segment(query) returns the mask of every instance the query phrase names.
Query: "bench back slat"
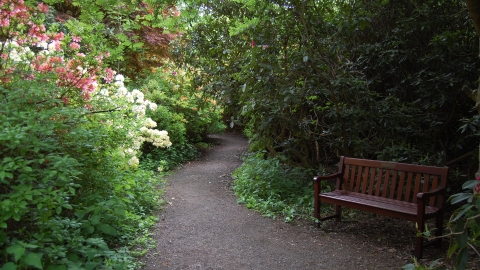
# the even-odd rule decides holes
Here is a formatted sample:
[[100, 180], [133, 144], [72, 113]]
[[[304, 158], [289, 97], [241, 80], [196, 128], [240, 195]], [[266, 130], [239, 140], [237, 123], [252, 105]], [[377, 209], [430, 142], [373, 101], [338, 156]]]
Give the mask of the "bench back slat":
[[390, 186], [391, 189], [390, 190], [389, 198], [392, 199], [393, 199], [397, 188], [397, 179], [398, 173], [394, 171], [392, 171], [392, 182]]
[[363, 179], [362, 184], [363, 182], [362, 189], [361, 193], [365, 194], [366, 193], [369, 179], [368, 176], [369, 176], [370, 168], [367, 166], [365, 166], [363, 170]]
[[[361, 180], [358, 181], [359, 184], [355, 185], [355, 192], [360, 192], [360, 189], [363, 183], [363, 181]], [[363, 168], [364, 170], [363, 166], [359, 166], [358, 169], [358, 174], [361, 178], [363, 174]]]
[[397, 193], [396, 200], [402, 200], [402, 196], [405, 185], [405, 182], [406, 172], [399, 172], [400, 174], [400, 180], [398, 189]]
[[383, 170], [378, 169], [373, 171], [376, 171], [378, 176], [376, 180], [375, 192], [375, 196], [380, 196], [380, 186], [383, 180]]
[[373, 194], [373, 188], [375, 181], [375, 176], [376, 172], [375, 174], [376, 169], [374, 168], [370, 168], [369, 171], [370, 177], [370, 181], [368, 187], [367, 185], [368, 194], [371, 195]]
[[421, 179], [421, 174], [417, 173], [416, 175], [415, 182], [415, 189], [412, 195], [413, 199], [413, 203], [416, 203], [417, 201], [416, 193], [417, 195], [420, 191]]
[[[339, 172], [343, 172], [344, 177], [337, 184], [337, 189], [342, 189], [350, 191], [403, 201], [417, 203], [417, 194], [420, 192], [427, 192], [436, 188], [446, 186], [446, 180], [448, 171], [448, 167], [442, 167], [424, 166], [400, 163], [381, 161], [358, 159], [342, 157], [340, 163]], [[441, 207], [442, 206], [437, 204], [443, 204], [443, 197], [437, 201], [432, 197], [429, 201], [429, 205]]]
[[[436, 189], [438, 186], [438, 179], [439, 177], [435, 175], [434, 177], [433, 175], [432, 188], [432, 189]], [[435, 201], [435, 197], [431, 197], [430, 200], [430, 205], [434, 205]]]
[[413, 172], [407, 172], [407, 178], [408, 178], [406, 186], [406, 192], [404, 193], [404, 197], [403, 201], [407, 201], [408, 203], [410, 200], [410, 195], [412, 186]]

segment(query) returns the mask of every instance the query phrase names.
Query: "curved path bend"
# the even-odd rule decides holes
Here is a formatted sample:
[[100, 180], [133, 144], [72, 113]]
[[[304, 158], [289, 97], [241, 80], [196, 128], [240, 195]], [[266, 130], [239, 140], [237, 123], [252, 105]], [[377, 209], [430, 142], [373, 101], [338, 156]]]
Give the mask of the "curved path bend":
[[159, 221], [153, 231], [158, 245], [143, 258], [144, 270], [171, 269], [214, 269], [218, 270], [249, 269], [265, 269], [269, 270], [288, 269], [398, 269], [406, 262], [394, 249], [378, 248], [369, 241], [355, 238], [352, 234], [348, 235], [316, 229], [312, 224], [297, 225], [287, 224], [280, 220], [269, 219], [236, 203], [236, 199], [229, 187], [231, 180], [230, 173], [242, 163], [240, 156], [248, 148], [247, 140], [239, 135], [230, 134], [212, 135], [220, 144], [208, 150], [202, 159], [186, 164], [167, 177], [167, 184], [164, 196], [168, 204], [160, 213]]

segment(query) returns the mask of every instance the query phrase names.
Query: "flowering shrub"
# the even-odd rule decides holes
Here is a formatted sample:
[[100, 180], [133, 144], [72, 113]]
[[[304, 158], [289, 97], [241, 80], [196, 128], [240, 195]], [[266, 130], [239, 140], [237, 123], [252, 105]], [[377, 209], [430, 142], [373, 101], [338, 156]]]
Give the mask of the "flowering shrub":
[[191, 75], [187, 72], [179, 68], [169, 61], [164, 61], [162, 68], [157, 69], [144, 80], [140, 87], [146, 94], [146, 98], [156, 103], [161, 104], [156, 111], [148, 110], [146, 115], [157, 122], [159, 129], [164, 129], [172, 133], [171, 140], [175, 146], [168, 148], [155, 148], [150, 144], [145, 144], [142, 150], [144, 153], [141, 158], [147, 163], [149, 168], [154, 168], [160, 171], [165, 171], [174, 167], [187, 160], [195, 159], [199, 153], [195, 147], [200, 142], [206, 139], [206, 135], [222, 131], [226, 128], [222, 121], [222, 108], [212, 100], [204, 98], [201, 91], [194, 89], [191, 83]]
[[0, 268], [5, 269], [22, 269], [111, 268], [122, 269], [133, 264], [132, 254], [128, 248], [140, 232], [145, 235], [153, 220], [148, 214], [152, 212], [161, 195], [154, 187], [161, 182], [153, 173], [138, 168], [141, 145], [146, 141], [157, 147], [169, 147], [171, 143], [167, 131], [153, 129], [159, 124], [146, 116], [146, 112], [157, 110], [158, 106], [145, 98], [140, 90], [129, 91], [125, 85], [125, 78], [104, 65], [109, 53], [93, 53], [82, 37], [66, 32], [48, 31], [42, 22], [50, 8], [44, 3], [31, 5], [37, 1], [25, 2], [21, 0], [0, 0], [0, 97], [0, 256]]

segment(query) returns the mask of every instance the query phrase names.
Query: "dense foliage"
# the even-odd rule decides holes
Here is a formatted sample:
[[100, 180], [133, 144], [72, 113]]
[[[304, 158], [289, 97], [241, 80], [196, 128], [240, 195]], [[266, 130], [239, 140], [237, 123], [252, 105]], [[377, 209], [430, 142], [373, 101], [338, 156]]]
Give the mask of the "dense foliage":
[[[252, 151], [262, 153], [248, 160], [236, 173], [237, 181], [235, 189], [240, 201], [268, 215], [282, 212], [277, 206], [283, 204], [287, 211], [296, 199], [280, 196], [298, 184], [297, 191], [304, 190], [296, 176], [262, 174], [272, 167], [284, 172], [301, 171], [285, 165], [310, 169], [324, 165], [327, 171], [331, 171], [340, 155], [430, 165], [449, 166], [452, 172], [449, 179], [450, 193], [459, 192], [462, 182], [472, 178], [478, 169], [478, 115], [474, 98], [478, 77], [478, 40], [464, 1], [458, 0], [431, 1], [427, 0], [399, 1], [378, 0], [360, 1], [347, 0], [329, 1], [314, 1], [192, 0], [183, 4], [181, 12], [187, 31], [173, 52], [176, 62], [195, 67], [193, 84], [226, 104], [225, 116], [231, 127], [240, 127], [250, 139]], [[463, 266], [466, 249], [477, 245], [478, 227], [473, 226], [463, 234], [474, 240], [467, 247], [464, 241], [451, 249]], [[464, 216], [457, 214], [458, 220], [449, 224], [453, 229]], [[465, 213], [472, 215], [476, 205], [472, 205]], [[305, 196], [301, 193], [292, 196], [300, 200]]]
[[[337, 162], [337, 155], [343, 155], [436, 165], [444, 165], [472, 151], [476, 136], [476, 121], [473, 102], [461, 89], [474, 88], [477, 77], [476, 55], [478, 43], [463, 2], [451, 1], [246, 1], [222, 1], [221, 5], [213, 1], [192, 1], [190, 9], [201, 11], [203, 15], [185, 36], [182, 53], [177, 54], [179, 59], [199, 69], [193, 82], [225, 103], [234, 125], [242, 125], [250, 138], [254, 150], [268, 150], [271, 155], [285, 155], [291, 163], [307, 167]], [[469, 166], [469, 162], [448, 165]]]
[[[135, 256], [142, 254], [149, 243], [149, 228], [156, 222], [152, 213], [160, 207], [163, 180], [157, 170], [163, 164], [177, 164], [185, 159], [195, 157], [196, 149], [190, 146], [189, 153], [170, 163], [171, 155], [159, 161], [142, 157], [142, 150], [171, 149], [174, 154], [204, 137], [212, 123], [216, 123], [217, 131], [223, 127], [218, 122], [220, 110], [214, 111], [213, 103], [186, 93], [188, 97], [196, 101], [178, 106], [171, 101], [177, 89], [167, 86], [167, 80], [161, 77], [172, 73], [168, 67], [155, 72], [150, 65], [158, 68], [159, 61], [141, 63], [149, 68], [135, 81], [121, 74], [134, 74], [126, 68], [144, 56], [161, 57], [164, 44], [149, 44], [146, 49], [139, 40], [143, 37], [135, 35], [136, 31], [152, 29], [165, 14], [158, 14], [152, 8], [169, 10], [169, 6], [157, 1], [42, 1], [22, 1], [0, 0], [0, 160], [0, 268], [5, 270], [14, 269], [131, 269], [139, 266]], [[202, 121], [197, 121], [195, 113], [202, 115]], [[192, 105], [203, 109], [193, 111]], [[209, 108], [202, 103], [212, 104]]]

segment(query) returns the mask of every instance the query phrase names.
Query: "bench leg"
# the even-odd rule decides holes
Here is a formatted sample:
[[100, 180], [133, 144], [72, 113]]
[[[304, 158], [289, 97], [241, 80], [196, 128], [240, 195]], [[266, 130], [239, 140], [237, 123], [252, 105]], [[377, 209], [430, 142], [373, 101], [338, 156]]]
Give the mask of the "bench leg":
[[337, 205], [335, 206], [336, 220], [336, 221], [340, 222], [341, 220], [341, 206]]
[[[422, 258], [423, 252], [423, 236], [421, 235], [416, 237], [415, 249], [414, 254], [417, 260]], [[423, 233], [425, 229], [425, 221], [423, 215], [420, 215], [417, 221], [418, 230], [417, 233]]]

